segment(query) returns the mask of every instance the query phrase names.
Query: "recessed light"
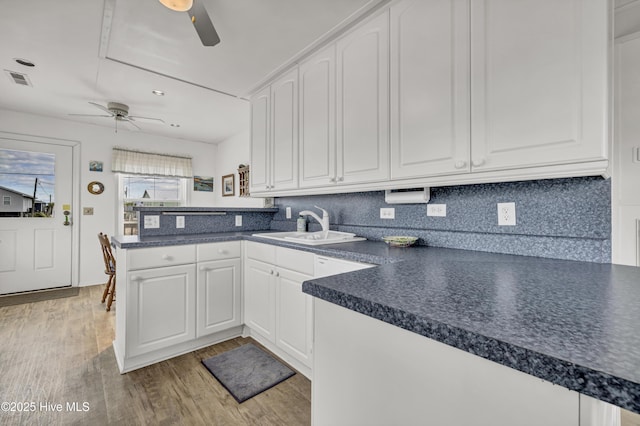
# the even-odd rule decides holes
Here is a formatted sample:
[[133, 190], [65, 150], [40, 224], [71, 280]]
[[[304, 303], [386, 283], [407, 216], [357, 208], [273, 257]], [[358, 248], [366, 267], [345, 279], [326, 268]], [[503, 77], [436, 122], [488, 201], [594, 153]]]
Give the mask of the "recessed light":
[[24, 66], [30, 67], [34, 67], [35, 65], [34, 63], [26, 59], [16, 58], [15, 57], [15, 62]]
[[164, 96], [165, 94], [166, 93], [160, 90], [153, 90], [152, 93], [158, 96]]
[[172, 127], [176, 127], [176, 128], [180, 127], [180, 124], [171, 123], [170, 126]]

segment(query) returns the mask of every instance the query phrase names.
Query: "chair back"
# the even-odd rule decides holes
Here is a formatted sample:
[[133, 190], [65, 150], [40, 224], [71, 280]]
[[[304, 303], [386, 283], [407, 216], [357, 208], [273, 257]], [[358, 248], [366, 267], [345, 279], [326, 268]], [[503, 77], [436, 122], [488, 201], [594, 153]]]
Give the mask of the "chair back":
[[100, 243], [104, 261], [105, 265], [105, 274], [114, 275], [116, 271], [116, 261], [114, 256], [112, 252], [112, 248], [109, 239], [107, 235], [99, 232], [98, 236]]

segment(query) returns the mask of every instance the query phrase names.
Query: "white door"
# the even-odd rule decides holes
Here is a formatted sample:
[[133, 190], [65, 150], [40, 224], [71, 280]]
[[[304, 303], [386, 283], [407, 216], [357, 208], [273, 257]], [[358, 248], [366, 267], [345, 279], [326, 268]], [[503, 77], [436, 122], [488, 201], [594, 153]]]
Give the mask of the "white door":
[[[65, 211], [71, 212], [72, 202], [72, 190], [73, 150], [71, 146], [58, 145], [24, 141], [0, 136], [0, 189], [3, 195], [0, 204], [0, 294], [4, 294], [68, 286], [72, 285], [72, 224], [65, 225]], [[39, 217], [18, 217], [32, 214]], [[32, 200], [35, 187], [36, 203]], [[96, 237], [96, 250], [99, 247]]]
[[263, 192], [271, 189], [270, 176], [270, 163], [269, 165], [270, 153], [270, 85], [252, 97], [251, 102], [251, 139], [250, 146], [251, 168], [250, 192]]
[[470, 133], [469, 40], [469, 3], [465, 0], [405, 0], [391, 7], [390, 35], [391, 47], [390, 87], [391, 91], [391, 175], [393, 179], [418, 177], [469, 172]]
[[302, 282], [313, 277], [284, 269], [279, 268], [276, 273], [278, 278], [277, 285], [277, 322], [276, 327], [277, 333], [277, 345], [308, 367], [312, 366], [313, 316], [312, 305], [312, 297], [302, 292]]
[[335, 45], [331, 44], [299, 65], [300, 115], [299, 119], [300, 127], [299, 159], [300, 188], [329, 185], [336, 182], [335, 161], [336, 153], [335, 134]]
[[565, 0], [485, 0], [471, 2], [472, 171], [483, 171], [606, 159], [608, 62], [607, 1]]
[[388, 13], [386, 12], [372, 19], [337, 41], [337, 75], [336, 79], [337, 101], [337, 182], [347, 184], [385, 180], [389, 178], [388, 95], [388, 69], [389, 65], [388, 26]]
[[270, 341], [275, 343], [275, 287], [274, 278], [275, 268], [267, 264], [249, 259], [247, 259], [245, 265], [244, 296], [244, 321], [246, 325], [263, 336]]
[[298, 185], [298, 72], [297, 68], [283, 76], [271, 85], [272, 146], [272, 160], [271, 166], [272, 181], [272, 189], [280, 190], [285, 189], [296, 189]]
[[197, 306], [196, 337], [200, 337], [241, 325], [241, 259], [226, 259], [222, 260], [199, 263], [196, 300]]

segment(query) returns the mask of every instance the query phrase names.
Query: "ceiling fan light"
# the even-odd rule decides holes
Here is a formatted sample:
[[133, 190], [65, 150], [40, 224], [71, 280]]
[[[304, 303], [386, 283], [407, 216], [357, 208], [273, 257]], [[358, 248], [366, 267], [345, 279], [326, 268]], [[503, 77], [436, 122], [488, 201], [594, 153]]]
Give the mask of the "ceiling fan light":
[[180, 12], [184, 12], [190, 10], [193, 4], [193, 0], [159, 0], [164, 6], [172, 10]]

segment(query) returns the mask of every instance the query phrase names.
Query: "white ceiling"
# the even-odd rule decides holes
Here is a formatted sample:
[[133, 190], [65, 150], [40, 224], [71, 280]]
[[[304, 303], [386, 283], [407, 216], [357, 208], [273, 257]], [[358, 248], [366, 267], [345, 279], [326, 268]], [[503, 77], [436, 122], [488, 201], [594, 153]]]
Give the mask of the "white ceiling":
[[[147, 133], [211, 143], [217, 143], [248, 128], [249, 114], [247, 94], [279, 68], [299, 56], [330, 33], [377, 4], [381, 0], [202, 0], [222, 41], [215, 47], [203, 47], [186, 13], [169, 11], [156, 0], [22, 0], [3, 3], [0, 18], [0, 68], [26, 74], [34, 87], [17, 86], [4, 72], [0, 79], [0, 108], [55, 117], [114, 128], [114, 120], [109, 118], [73, 117], [67, 114], [104, 114], [88, 102], [103, 104], [113, 101], [130, 105], [130, 115], [162, 118], [165, 124], [142, 121], [136, 123]], [[14, 58], [25, 58], [37, 64], [33, 69], [17, 64]], [[154, 89], [163, 90], [167, 94], [162, 97], [151, 94]], [[119, 123], [118, 130], [134, 131], [125, 124]]]

